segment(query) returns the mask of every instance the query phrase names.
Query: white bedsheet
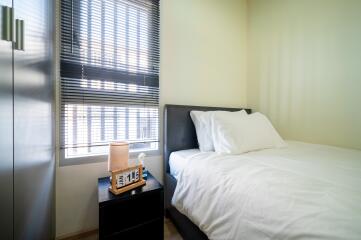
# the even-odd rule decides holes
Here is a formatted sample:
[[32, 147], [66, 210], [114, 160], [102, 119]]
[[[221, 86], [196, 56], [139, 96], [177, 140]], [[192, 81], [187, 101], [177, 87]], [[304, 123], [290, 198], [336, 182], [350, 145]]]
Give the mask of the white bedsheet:
[[184, 150], [173, 152], [171, 153], [169, 158], [170, 172], [172, 176], [174, 176], [177, 180], [180, 173], [188, 163], [189, 159], [193, 156], [200, 153], [200, 150], [198, 149], [187, 149], [189, 150]]
[[172, 201], [173, 205], [182, 213], [189, 217], [211, 239], [233, 239], [250, 240], [273, 239], [325, 239], [329, 240], [340, 239], [361, 239], [361, 151], [349, 150], [327, 146], [288, 141], [288, 147], [283, 149], [271, 149], [239, 155], [218, 155], [214, 153], [199, 153], [188, 159], [187, 164], [179, 174], [177, 185]]

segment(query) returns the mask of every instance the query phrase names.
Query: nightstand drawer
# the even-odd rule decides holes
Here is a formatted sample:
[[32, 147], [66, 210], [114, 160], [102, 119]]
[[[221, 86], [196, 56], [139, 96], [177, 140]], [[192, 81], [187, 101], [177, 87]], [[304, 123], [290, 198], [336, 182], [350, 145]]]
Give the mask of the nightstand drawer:
[[105, 237], [115, 233], [127, 230], [143, 224], [148, 223], [156, 219], [163, 219], [163, 190], [156, 190], [158, 191], [149, 192], [142, 194], [137, 195], [133, 197], [117, 202], [100, 207], [99, 211], [100, 223], [100, 235]]
[[152, 221], [139, 226], [134, 227], [124, 231], [115, 233], [104, 238], [106, 240], [111, 240], [132, 239], [146, 239], [163, 240], [163, 236], [164, 226], [163, 217], [160, 219], [154, 220]]

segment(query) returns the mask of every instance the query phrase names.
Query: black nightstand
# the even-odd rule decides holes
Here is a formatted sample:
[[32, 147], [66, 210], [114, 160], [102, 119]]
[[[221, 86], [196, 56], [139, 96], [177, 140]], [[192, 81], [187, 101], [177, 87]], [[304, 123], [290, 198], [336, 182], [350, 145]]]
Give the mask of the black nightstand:
[[107, 189], [110, 186], [109, 177], [101, 178], [98, 179], [98, 192], [99, 214], [99, 240], [132, 239], [163, 239], [164, 217], [164, 208], [163, 187], [149, 172], [146, 185], [124, 193], [119, 195], [114, 195]]

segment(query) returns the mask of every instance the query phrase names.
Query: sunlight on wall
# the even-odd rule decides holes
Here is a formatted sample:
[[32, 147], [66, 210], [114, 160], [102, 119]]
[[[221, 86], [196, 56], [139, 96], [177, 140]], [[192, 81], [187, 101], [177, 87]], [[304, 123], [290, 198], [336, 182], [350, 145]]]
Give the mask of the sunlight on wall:
[[300, 1], [278, 0], [251, 0], [249, 4], [249, 46], [248, 105], [256, 110], [266, 113], [280, 132], [285, 138], [361, 149], [361, 113], [359, 105], [361, 101], [361, 30], [360, 26], [361, 18], [361, 1], [355, 0], [340, 1], [336, 0], [304, 0]]
[[160, 98], [161, 103], [189, 105], [200, 105], [234, 107], [246, 106], [246, 39], [247, 11], [246, 0], [166, 0], [161, 3], [161, 33]]

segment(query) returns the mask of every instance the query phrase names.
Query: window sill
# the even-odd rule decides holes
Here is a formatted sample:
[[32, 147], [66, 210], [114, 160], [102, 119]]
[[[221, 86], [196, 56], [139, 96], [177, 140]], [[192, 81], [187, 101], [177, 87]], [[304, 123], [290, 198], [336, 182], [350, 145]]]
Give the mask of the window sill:
[[[76, 165], [87, 164], [104, 162], [108, 161], [108, 154], [103, 154], [105, 155], [98, 155], [86, 156], [82, 157], [68, 158], [62, 157], [59, 162], [59, 167], [69, 166]], [[129, 159], [135, 159], [138, 155], [139, 153], [143, 152], [145, 153], [147, 157], [152, 156], [161, 156], [161, 152], [160, 149], [157, 150], [132, 152], [129, 153]]]

